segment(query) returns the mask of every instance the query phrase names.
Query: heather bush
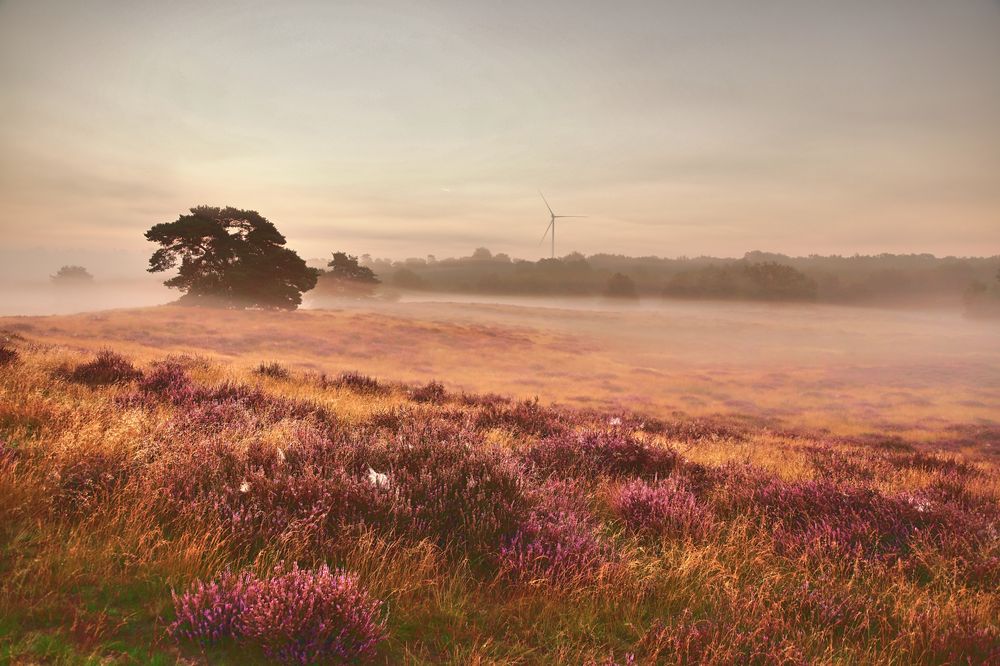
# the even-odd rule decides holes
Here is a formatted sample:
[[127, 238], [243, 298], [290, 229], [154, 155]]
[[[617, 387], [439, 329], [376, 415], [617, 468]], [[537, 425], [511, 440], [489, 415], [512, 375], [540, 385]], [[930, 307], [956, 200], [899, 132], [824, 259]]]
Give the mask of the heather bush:
[[499, 552], [499, 567], [502, 575], [526, 583], [547, 583], [566, 584], [585, 580], [597, 574], [613, 557], [613, 551], [600, 534], [598, 522], [582, 507], [573, 487], [563, 483], [552, 483], [541, 489], [536, 505], [511, 538], [504, 543]]
[[381, 602], [370, 595], [360, 584], [356, 576], [340, 571], [332, 571], [325, 565], [314, 571], [278, 564], [268, 577], [259, 578], [249, 573], [234, 574], [226, 572], [208, 583], [196, 581], [182, 594], [172, 593], [176, 618], [167, 628], [173, 637], [210, 645], [230, 638], [257, 647], [277, 662], [294, 664], [312, 664], [321, 663], [352, 664], [368, 662], [374, 658], [378, 645], [387, 637]]
[[289, 570], [278, 565], [269, 577], [258, 581], [250, 587], [242, 624], [246, 637], [261, 647], [267, 655], [283, 663], [300, 664], [328, 663], [353, 664], [371, 661], [375, 657], [378, 645], [387, 637], [381, 602], [370, 595], [360, 584], [356, 576], [338, 570], [334, 571], [324, 565], [315, 571], [300, 569], [294, 564]]
[[612, 510], [625, 524], [628, 528], [637, 533], [678, 538], [702, 538], [712, 525], [711, 512], [697, 501], [695, 495], [688, 490], [674, 477], [651, 483], [641, 480], [627, 482], [619, 488], [612, 498]]
[[388, 522], [395, 498], [375, 487], [364, 477], [347, 469], [352, 462], [352, 454], [343, 446], [301, 429], [286, 448], [275, 448], [252, 441], [242, 446], [234, 446], [224, 438], [214, 437], [175, 447], [151, 465], [147, 480], [165, 518], [201, 517], [221, 525], [238, 541], [273, 539], [294, 531], [296, 538], [312, 542], [338, 537], [344, 529], [364, 523], [381, 525]]
[[68, 373], [68, 379], [75, 382], [91, 386], [98, 386], [125, 383], [139, 379], [142, 375], [142, 371], [138, 369], [126, 358], [110, 350], [104, 350], [99, 352], [93, 360], [79, 365]]
[[192, 402], [196, 391], [196, 386], [189, 376], [185, 367], [180, 363], [173, 361], [165, 361], [154, 364], [152, 368], [138, 384], [139, 391], [147, 395], [154, 396], [176, 405], [182, 405]]
[[410, 391], [410, 398], [414, 401], [419, 403], [442, 404], [447, 398], [447, 393], [442, 383], [433, 380], [424, 385], [413, 389]]
[[595, 478], [599, 476], [625, 477], [634, 476], [647, 478], [666, 477], [678, 466], [680, 459], [676, 451], [670, 448], [657, 446], [639, 437], [635, 431], [617, 427], [605, 429], [590, 428], [580, 431], [555, 435], [544, 439], [527, 448], [524, 455], [529, 466], [538, 474], [546, 476]]
[[480, 441], [475, 432], [432, 422], [405, 425], [374, 459], [372, 473], [386, 476], [378, 485], [396, 499], [397, 520], [402, 528], [415, 534], [435, 538], [441, 545], [450, 544], [470, 553], [479, 554], [495, 550], [501, 539], [512, 534], [527, 511], [528, 502], [521, 468], [507, 452]]
[[252, 371], [257, 375], [274, 379], [284, 380], [289, 379], [290, 373], [288, 369], [276, 361], [266, 362], [262, 362]]
[[383, 384], [373, 377], [354, 371], [342, 372], [332, 383], [335, 387], [345, 389], [363, 395], [380, 395], [389, 393], [389, 387]]
[[5, 345], [0, 345], [0, 367], [12, 365], [18, 361], [19, 357], [17, 350], [12, 347]]
[[522, 434], [534, 436], [550, 436], [566, 429], [562, 418], [556, 410], [542, 407], [537, 399], [514, 401], [492, 398], [484, 399], [478, 401], [473, 412], [475, 427], [482, 430], [497, 428], [505, 428]]
[[213, 644], [225, 640], [245, 637], [244, 620], [248, 599], [248, 591], [258, 583], [257, 579], [248, 572], [235, 574], [227, 571], [222, 573], [214, 580], [207, 582], [196, 580], [181, 594], [171, 591], [176, 618], [168, 627], [169, 632], [175, 639], [184, 639], [204, 644]]

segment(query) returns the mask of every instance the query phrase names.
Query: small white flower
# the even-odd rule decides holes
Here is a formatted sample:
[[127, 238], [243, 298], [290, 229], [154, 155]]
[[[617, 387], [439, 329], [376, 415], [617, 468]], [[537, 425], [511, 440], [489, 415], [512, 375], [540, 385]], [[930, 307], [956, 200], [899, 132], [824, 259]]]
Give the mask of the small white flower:
[[381, 487], [388, 486], [388, 474], [378, 472], [369, 466], [368, 477], [369, 482], [376, 487]]
[[239, 489], [241, 493], [248, 493], [250, 490], [250, 483], [244, 480], [241, 484]]
[[280, 462], [285, 462], [286, 458], [285, 454], [282, 448], [278, 447], [276, 453], [277, 457]]
[[618, 426], [622, 424], [622, 419], [619, 417], [614, 417], [609, 420], [609, 424], [612, 426]]

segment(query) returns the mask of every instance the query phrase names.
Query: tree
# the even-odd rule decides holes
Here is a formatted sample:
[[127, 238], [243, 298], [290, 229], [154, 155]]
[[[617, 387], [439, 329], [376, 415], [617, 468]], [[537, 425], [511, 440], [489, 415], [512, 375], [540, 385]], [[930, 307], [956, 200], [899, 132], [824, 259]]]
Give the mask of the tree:
[[422, 277], [414, 271], [408, 268], [403, 268], [396, 271], [392, 277], [392, 283], [396, 286], [405, 289], [424, 289], [426, 285]]
[[359, 264], [358, 258], [343, 252], [334, 252], [328, 266], [330, 270], [322, 273], [317, 291], [322, 294], [352, 297], [367, 297], [373, 294], [376, 286], [381, 283], [371, 268]]
[[301, 293], [316, 286], [318, 271], [309, 267], [294, 251], [284, 247], [286, 241], [273, 224], [255, 211], [205, 206], [190, 208], [190, 215], [182, 215], [174, 222], [157, 224], [146, 232], [146, 239], [160, 245], [150, 259], [150, 272], [166, 271], [179, 265], [178, 274], [164, 282], [166, 286], [184, 291], [180, 303], [237, 307], [250, 307], [270, 309], [295, 309], [301, 302]]
[[87, 269], [81, 266], [73, 265], [66, 265], [61, 267], [57, 273], [51, 276], [53, 283], [64, 285], [79, 285], [92, 283], [94, 279]]
[[609, 278], [605, 291], [605, 295], [612, 298], [631, 299], [638, 299], [638, 294], [634, 282], [627, 276], [621, 273], [616, 273]]

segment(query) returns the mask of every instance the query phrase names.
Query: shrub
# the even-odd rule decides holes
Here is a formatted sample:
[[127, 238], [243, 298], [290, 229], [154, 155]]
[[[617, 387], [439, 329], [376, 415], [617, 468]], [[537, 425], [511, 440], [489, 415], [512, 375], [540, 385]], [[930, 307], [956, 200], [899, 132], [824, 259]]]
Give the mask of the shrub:
[[303, 570], [294, 565], [287, 571], [279, 564], [270, 577], [255, 584], [249, 590], [249, 602], [243, 615], [242, 622], [246, 636], [260, 646], [266, 654], [284, 663], [306, 664], [319, 663], [351, 664], [371, 661], [386, 635], [381, 602], [371, 596], [359, 583], [357, 577], [339, 570], [333, 572], [325, 565], [315, 571]]
[[699, 503], [693, 494], [687, 490], [674, 478], [652, 484], [638, 479], [622, 485], [612, 500], [612, 509], [630, 529], [636, 532], [678, 538], [699, 538], [705, 535], [712, 523], [711, 512]]
[[173, 637], [210, 645], [229, 638], [260, 647], [268, 656], [283, 663], [306, 664], [322, 663], [351, 664], [370, 661], [386, 635], [381, 602], [371, 596], [359, 583], [357, 577], [339, 570], [333, 572], [325, 565], [314, 571], [301, 569], [295, 564], [289, 569], [280, 564], [263, 580], [247, 572], [236, 574], [226, 572], [207, 584], [197, 580], [182, 594], [172, 593], [177, 619], [167, 627]]
[[250, 573], [233, 574], [227, 571], [214, 580], [206, 583], [196, 579], [183, 594], [172, 593], [176, 619], [168, 627], [169, 632], [175, 639], [185, 639], [205, 644], [213, 644], [222, 640], [240, 638], [245, 635], [244, 617], [247, 607], [248, 590], [258, 583], [257, 579]]
[[596, 521], [574, 501], [574, 489], [564, 483], [553, 483], [543, 488], [539, 502], [513, 536], [502, 547], [499, 554], [499, 565], [503, 575], [522, 582], [567, 584], [593, 576], [611, 559], [612, 551], [598, 533]]
[[537, 399], [531, 400], [512, 401], [495, 396], [481, 399], [474, 403], [478, 408], [475, 413], [475, 425], [477, 429], [507, 428], [527, 435], [542, 436], [550, 436], [563, 431], [565, 427], [560, 416], [555, 410], [542, 407]]
[[338, 536], [346, 526], [363, 523], [379, 524], [388, 522], [394, 497], [376, 488], [360, 475], [346, 470], [354, 454], [333, 441], [317, 442], [308, 431], [303, 431], [283, 450], [251, 442], [244, 446], [232, 446], [225, 437], [197, 440], [174, 447], [152, 465], [147, 481], [165, 517], [201, 517], [220, 524], [239, 541], [267, 540], [295, 533], [296, 537], [312, 542]]
[[139, 383], [138, 387], [141, 392], [159, 397], [177, 405], [185, 404], [192, 401], [196, 390], [196, 386], [189, 376], [185, 367], [180, 363], [173, 361], [165, 361], [154, 364], [152, 369]]
[[413, 401], [420, 403], [442, 404], [446, 399], [448, 395], [442, 383], [433, 380], [423, 386], [412, 389], [410, 396]]
[[12, 347], [5, 345], [0, 345], [0, 367], [8, 366], [17, 362], [19, 358], [17, 350]]
[[389, 393], [389, 388], [374, 378], [355, 371], [343, 372], [333, 381], [333, 385], [339, 388], [343, 388], [362, 395], [379, 395]]
[[648, 478], [665, 477], [678, 465], [680, 458], [676, 451], [670, 448], [653, 445], [639, 438], [634, 430], [617, 427], [606, 429], [589, 428], [580, 432], [559, 434], [542, 440], [526, 450], [525, 457], [532, 468], [545, 475], [594, 478], [600, 476], [624, 477], [637, 476]]
[[290, 374], [289, 370], [276, 361], [267, 363], [263, 361], [253, 370], [254, 374], [275, 379], [285, 380], [289, 378]]
[[512, 534], [525, 514], [528, 505], [521, 467], [507, 452], [479, 441], [474, 432], [432, 423], [405, 424], [373, 464], [376, 473], [385, 473], [388, 488], [397, 500], [397, 517], [404, 528], [418, 535], [432, 537], [442, 545], [452, 544], [472, 554], [493, 551], [503, 538]]
[[138, 369], [126, 358], [110, 350], [103, 350], [91, 361], [77, 366], [68, 376], [71, 381], [91, 386], [107, 385], [124, 383], [136, 380], [142, 376], [142, 372]]

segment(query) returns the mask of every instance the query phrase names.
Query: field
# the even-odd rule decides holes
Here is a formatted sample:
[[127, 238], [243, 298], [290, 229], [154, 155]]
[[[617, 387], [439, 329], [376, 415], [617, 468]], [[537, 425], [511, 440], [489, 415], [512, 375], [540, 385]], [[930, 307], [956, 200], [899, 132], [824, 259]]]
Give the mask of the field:
[[699, 305], [622, 309], [559, 304], [395, 303], [287, 313], [215, 312], [169, 307], [0, 320], [0, 663], [291, 663], [670, 664], [972, 664], [1000, 662], [1000, 477], [995, 463], [1000, 434], [1000, 338], [992, 328], [945, 312], [887, 311], [811, 306]]

